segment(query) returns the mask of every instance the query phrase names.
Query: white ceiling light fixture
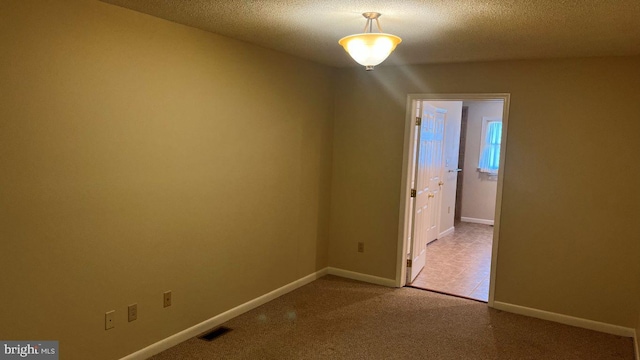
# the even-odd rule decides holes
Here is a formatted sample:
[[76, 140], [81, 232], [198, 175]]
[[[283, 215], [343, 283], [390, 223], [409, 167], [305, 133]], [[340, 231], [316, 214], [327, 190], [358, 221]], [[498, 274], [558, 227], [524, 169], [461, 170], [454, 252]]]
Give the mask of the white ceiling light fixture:
[[[363, 33], [347, 36], [339, 40], [339, 43], [356, 62], [364, 66], [367, 71], [373, 70], [375, 66], [383, 62], [391, 53], [402, 40], [399, 36], [383, 33], [378, 19], [382, 14], [375, 12], [367, 12], [362, 14], [367, 19], [364, 31]], [[379, 33], [373, 33], [373, 23], [374, 19], [375, 20]]]

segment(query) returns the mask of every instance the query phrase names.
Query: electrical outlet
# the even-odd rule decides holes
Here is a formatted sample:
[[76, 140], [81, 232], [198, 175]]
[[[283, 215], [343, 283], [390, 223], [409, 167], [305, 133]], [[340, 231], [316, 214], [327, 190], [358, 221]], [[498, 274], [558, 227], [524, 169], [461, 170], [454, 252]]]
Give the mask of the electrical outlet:
[[128, 322], [131, 322], [137, 320], [137, 304], [135, 303], [128, 306]]
[[165, 308], [171, 306], [172, 304], [172, 302], [171, 291], [167, 291], [163, 293], [163, 297], [164, 305]]
[[115, 310], [111, 310], [113, 311], [106, 312], [105, 315], [105, 330], [107, 330], [111, 329], [115, 327], [114, 320], [115, 314]]
[[364, 252], [364, 242], [358, 242], [358, 252], [362, 252], [360, 253]]

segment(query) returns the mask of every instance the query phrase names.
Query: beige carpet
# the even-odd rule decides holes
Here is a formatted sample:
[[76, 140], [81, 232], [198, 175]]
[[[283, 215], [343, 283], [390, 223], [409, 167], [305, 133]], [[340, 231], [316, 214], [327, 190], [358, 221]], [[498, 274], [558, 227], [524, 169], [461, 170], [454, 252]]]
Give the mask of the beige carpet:
[[632, 339], [610, 335], [489, 309], [486, 304], [410, 288], [395, 289], [377, 286], [330, 276], [326, 276], [224, 324], [234, 330], [210, 342], [193, 338], [153, 357], [154, 360], [175, 359], [496, 359], [634, 359]]

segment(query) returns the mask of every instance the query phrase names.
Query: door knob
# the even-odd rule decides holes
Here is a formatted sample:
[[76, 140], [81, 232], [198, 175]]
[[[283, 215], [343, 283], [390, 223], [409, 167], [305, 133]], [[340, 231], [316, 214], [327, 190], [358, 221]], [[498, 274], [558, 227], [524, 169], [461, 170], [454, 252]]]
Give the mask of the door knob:
[[433, 198], [436, 196], [432, 193], [429, 193], [428, 196], [428, 198]]
[[437, 184], [440, 186], [444, 185], [444, 183], [445, 182], [441, 181]]

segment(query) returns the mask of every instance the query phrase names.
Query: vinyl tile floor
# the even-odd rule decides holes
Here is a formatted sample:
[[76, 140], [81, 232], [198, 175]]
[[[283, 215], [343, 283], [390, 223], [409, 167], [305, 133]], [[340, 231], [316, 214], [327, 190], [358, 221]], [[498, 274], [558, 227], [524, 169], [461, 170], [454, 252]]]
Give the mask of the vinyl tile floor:
[[490, 269], [492, 248], [493, 226], [464, 222], [457, 222], [453, 233], [436, 240], [427, 245], [426, 260], [426, 265], [410, 286], [483, 301], [488, 301]]

